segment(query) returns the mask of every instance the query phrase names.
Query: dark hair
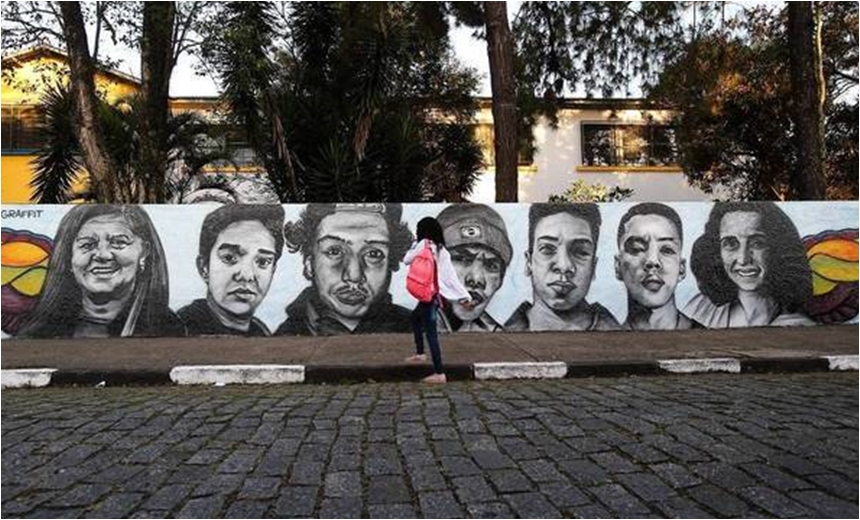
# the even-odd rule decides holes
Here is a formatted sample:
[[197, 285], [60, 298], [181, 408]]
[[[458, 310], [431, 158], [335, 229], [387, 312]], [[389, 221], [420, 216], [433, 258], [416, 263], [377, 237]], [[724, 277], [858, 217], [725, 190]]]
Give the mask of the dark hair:
[[600, 228], [602, 222], [599, 210], [597, 205], [593, 203], [578, 203], [566, 204], [544, 203], [536, 203], [531, 205], [529, 212], [529, 237], [528, 252], [532, 253], [534, 241], [535, 228], [540, 221], [545, 218], [560, 213], [566, 213], [574, 217], [582, 219], [588, 223], [590, 227], [593, 242], [596, 248], [599, 236]]
[[33, 311], [19, 333], [20, 337], [60, 337], [63, 331], [72, 330], [80, 315], [83, 297], [81, 289], [71, 272], [72, 248], [79, 231], [84, 224], [93, 218], [106, 215], [117, 215], [123, 218], [137, 237], [146, 244], [147, 258], [143, 268], [136, 276], [135, 289], [129, 308], [119, 316], [126, 316], [125, 322], [119, 329], [125, 336], [137, 333], [154, 334], [169, 312], [169, 295], [168, 272], [164, 252], [158, 235], [149, 217], [143, 209], [134, 205], [80, 205], [72, 208], [61, 220], [54, 241], [54, 248], [50, 258], [43, 290]]
[[[313, 253], [316, 237], [317, 227], [324, 218], [335, 213], [341, 205], [333, 203], [309, 203], [305, 208], [296, 222], [287, 222], [284, 227], [284, 237], [288, 251], [292, 253], [301, 252], [304, 261]], [[390, 250], [388, 266], [390, 271], [398, 271], [401, 260], [412, 243], [413, 235], [406, 223], [401, 221], [402, 209], [402, 204], [398, 203], [376, 204], [366, 204], [368, 212], [379, 212], [384, 218], [388, 227], [390, 242]], [[348, 206], [350, 211], [361, 211], [362, 204], [342, 204]]]
[[632, 207], [624, 214], [619, 223], [617, 235], [617, 241], [620, 243], [625, 230], [625, 226], [634, 216], [645, 215], [656, 215], [664, 217], [668, 220], [675, 226], [682, 243], [683, 241], [683, 228], [681, 219], [675, 210], [669, 206], [661, 203], [651, 202], [643, 202]]
[[212, 248], [221, 232], [233, 223], [245, 221], [259, 221], [272, 236], [275, 242], [275, 262], [281, 257], [284, 241], [283, 233], [284, 217], [283, 206], [271, 204], [259, 205], [226, 204], [213, 211], [206, 216], [202, 225], [199, 240], [199, 251], [198, 256], [204, 265], [208, 265]]
[[[760, 214], [762, 229], [769, 253], [768, 264], [765, 269], [764, 287], [768, 294], [776, 299], [784, 310], [791, 312], [801, 309], [812, 295], [811, 271], [806, 256], [806, 252], [798, 232], [790, 218], [773, 202], [716, 202], [711, 211], [704, 232], [693, 245], [691, 257], [691, 267], [701, 292], [716, 305], [723, 305], [737, 299], [738, 287], [729, 279], [722, 262], [720, 243], [720, 228], [723, 217], [731, 212], [754, 212]], [[772, 257], [779, 251], [779, 259]]]
[[445, 246], [445, 241], [443, 231], [438, 221], [435, 218], [427, 216], [419, 221], [416, 228], [416, 240], [420, 240], [429, 239], [438, 245]]

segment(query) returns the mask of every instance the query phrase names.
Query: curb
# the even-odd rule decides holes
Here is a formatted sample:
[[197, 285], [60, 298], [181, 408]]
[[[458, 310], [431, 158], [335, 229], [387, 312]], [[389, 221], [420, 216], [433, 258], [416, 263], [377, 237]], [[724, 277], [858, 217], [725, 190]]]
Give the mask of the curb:
[[[35, 388], [49, 386], [89, 386], [164, 385], [168, 384], [221, 386], [229, 384], [325, 384], [375, 382], [416, 382], [429, 373], [429, 365], [237, 365], [188, 365], [174, 367], [169, 371], [147, 370], [134, 371], [126, 370], [61, 370], [49, 368], [34, 368], [2, 370], [2, 388]], [[532, 379], [673, 375], [721, 372], [734, 374], [753, 373], [781, 373], [824, 371], [858, 371], [858, 355], [834, 355], [832, 356], [781, 358], [697, 358], [654, 360], [630, 360], [599, 362], [501, 362], [447, 365], [446, 371], [449, 381]]]

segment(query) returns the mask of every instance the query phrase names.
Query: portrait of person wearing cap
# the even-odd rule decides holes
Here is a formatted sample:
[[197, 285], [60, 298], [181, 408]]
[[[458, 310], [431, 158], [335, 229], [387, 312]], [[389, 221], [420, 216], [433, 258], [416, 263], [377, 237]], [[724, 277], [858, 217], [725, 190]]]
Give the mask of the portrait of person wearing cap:
[[284, 209], [279, 205], [229, 205], [222, 206], [207, 215], [202, 225], [199, 242], [199, 251], [196, 262], [198, 272], [207, 285], [206, 298], [196, 300], [177, 312], [191, 335], [226, 335], [269, 336], [270, 332], [264, 323], [253, 315], [268, 293], [283, 246]]
[[504, 331], [503, 327], [485, 310], [493, 297], [502, 285], [506, 271], [512, 256], [512, 249], [505, 224], [500, 215], [490, 207], [482, 204], [450, 205], [440, 212], [436, 218], [443, 230], [444, 236], [457, 276], [469, 292], [474, 306], [466, 306], [456, 301], [451, 301], [440, 314], [439, 330], [446, 332], [489, 332]]
[[401, 221], [402, 204], [308, 204], [297, 222], [288, 222], [283, 229], [288, 252], [303, 254], [303, 276], [312, 283], [286, 308], [287, 318], [276, 331], [277, 335], [327, 335], [382, 332], [411, 332], [411, 310], [395, 305], [388, 291], [392, 272], [399, 270], [400, 260], [409, 248], [413, 237], [406, 223]]
[[529, 212], [529, 246], [526, 255], [526, 275], [531, 278], [533, 291], [533, 303], [523, 302], [505, 324], [506, 331], [593, 330], [618, 330], [621, 326], [611, 313], [598, 303], [589, 303], [585, 299], [593, 280], [597, 261], [596, 251], [601, 223], [601, 218], [597, 204], [531, 204]]

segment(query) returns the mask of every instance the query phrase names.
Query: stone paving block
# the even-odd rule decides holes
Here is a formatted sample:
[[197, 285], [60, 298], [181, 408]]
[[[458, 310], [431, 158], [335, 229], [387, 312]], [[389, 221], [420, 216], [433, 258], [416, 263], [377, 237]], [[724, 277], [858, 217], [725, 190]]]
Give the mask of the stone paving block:
[[600, 452], [589, 455], [590, 459], [606, 470], [611, 473], [637, 472], [639, 468], [624, 457], [615, 452]]
[[788, 474], [776, 468], [760, 463], [741, 464], [741, 468], [757, 478], [768, 487], [781, 491], [797, 489], [808, 489], [814, 487], [811, 483]]
[[230, 494], [236, 492], [242, 484], [245, 478], [243, 474], [213, 474], [210, 478], [196, 486], [191, 495], [193, 497], [201, 497], [220, 494]]
[[422, 466], [416, 467], [410, 467], [408, 474], [412, 488], [417, 491], [423, 491], [442, 490], [447, 488], [445, 480], [441, 473], [434, 466]]
[[566, 511], [568, 517], [573, 518], [587, 519], [610, 518], [616, 517], [609, 510], [598, 504], [589, 504], [570, 508]]
[[840, 476], [832, 474], [821, 474], [808, 477], [810, 481], [814, 482], [820, 488], [838, 497], [855, 502], [858, 500], [858, 488], [857, 481], [850, 481]]
[[313, 462], [308, 462], [300, 460], [296, 460], [292, 467], [289, 483], [293, 485], [319, 486], [322, 482], [322, 475], [324, 468], [323, 463]]
[[515, 462], [501, 452], [494, 450], [474, 450], [469, 452], [472, 458], [482, 470], [504, 469], [508, 469], [516, 467]]
[[485, 473], [496, 489], [501, 493], [511, 493], [527, 491], [531, 491], [534, 487], [529, 479], [523, 473], [518, 470], [493, 470]]
[[362, 513], [363, 503], [360, 497], [344, 497], [342, 498], [325, 498], [322, 502], [319, 514], [320, 518], [362, 518]]
[[224, 516], [226, 518], [235, 518], [239, 519], [254, 518], [262, 518], [270, 508], [270, 504], [267, 502], [251, 500], [238, 500], [231, 503]]
[[567, 481], [566, 477], [561, 472], [557, 470], [555, 466], [551, 461], [543, 459], [522, 461], [519, 466], [526, 475], [534, 482], [544, 482]]
[[409, 489], [401, 476], [381, 476], [370, 479], [368, 491], [368, 502], [373, 504], [386, 503], [400, 503], [409, 501], [411, 496]]
[[686, 490], [688, 496], [703, 506], [715, 512], [717, 515], [725, 517], [740, 517], [747, 516], [751, 513], [749, 507], [741, 500], [710, 484], [703, 484]]
[[476, 475], [482, 472], [480, 468], [468, 457], [450, 456], [443, 456], [438, 458], [443, 473], [449, 477], [453, 477], [471, 475]]
[[563, 510], [571, 507], [584, 505], [592, 501], [583, 492], [568, 482], [548, 482], [539, 484], [539, 491], [552, 503], [558, 508]]
[[278, 489], [281, 483], [281, 479], [276, 477], [252, 478], [246, 479], [237, 497], [238, 499], [261, 500], [277, 497], [278, 493]]
[[791, 498], [799, 502], [817, 514], [826, 518], [858, 518], [858, 504], [833, 497], [817, 490], [811, 491], [799, 491], [791, 493]]
[[582, 485], [595, 485], [606, 482], [610, 480], [609, 476], [607, 472], [592, 462], [582, 459], [559, 462], [560, 469], [568, 475], [573, 482]]
[[615, 478], [636, 495], [644, 501], [649, 502], [662, 500], [677, 494], [674, 490], [657, 477], [648, 473], [631, 473], [617, 475]]
[[810, 510], [779, 492], [772, 489], [761, 486], [752, 486], [739, 490], [738, 494], [749, 502], [777, 517], [782, 518], [791, 518], [808, 517], [812, 516]]
[[50, 508], [70, 508], [78, 506], [89, 506], [96, 503], [111, 490], [110, 486], [101, 484], [81, 484], [73, 487], [66, 492], [57, 496], [47, 504]]
[[617, 484], [608, 484], [600, 486], [589, 488], [589, 492], [593, 494], [604, 506], [622, 516], [630, 518], [639, 517], [650, 513], [649, 508], [642, 502], [628, 492], [621, 486]]
[[176, 515], [176, 518], [213, 518], [221, 516], [221, 512], [225, 503], [225, 495], [214, 495], [212, 496], [194, 498], [185, 503]]
[[460, 518], [464, 516], [463, 511], [450, 491], [445, 491], [441, 492], [426, 492], [417, 494], [422, 516], [425, 518]]
[[220, 473], [248, 473], [253, 470], [256, 463], [260, 455], [260, 451], [242, 450], [237, 450], [229, 455], [216, 470]]
[[[87, 511], [85, 516], [89, 518], [121, 518], [126, 517], [140, 504], [145, 495], [138, 493], [121, 493], [107, 496], [93, 508]], [[211, 515], [202, 515], [205, 516], [213, 516]]]
[[411, 504], [405, 503], [403, 504], [372, 504], [368, 506], [368, 513], [370, 518], [391, 519], [418, 518], [415, 510]]
[[340, 472], [328, 473], [325, 477], [324, 495], [327, 497], [339, 498], [344, 497], [360, 497], [362, 492], [361, 473], [355, 472]]
[[497, 496], [495, 492], [484, 477], [480, 475], [475, 476], [461, 477], [451, 479], [455, 489], [455, 492], [461, 503], [484, 502], [495, 499]]
[[684, 488], [700, 484], [703, 481], [699, 477], [693, 474], [683, 466], [669, 462], [649, 466], [649, 469], [655, 473], [673, 488], [678, 489]]
[[699, 463], [689, 465], [690, 469], [706, 481], [728, 490], [735, 490], [742, 487], [751, 486], [756, 483], [755, 479], [750, 476], [746, 473], [730, 465], [720, 462], [712, 462], [710, 463]]
[[319, 491], [319, 487], [305, 486], [289, 486], [282, 489], [274, 508], [274, 515], [278, 517], [289, 518], [305, 518], [313, 516]]
[[539, 493], [531, 492], [521, 493], [506, 494], [501, 497], [511, 506], [511, 508], [520, 518], [563, 518], [562, 513], [557, 509]]
[[149, 510], [171, 510], [182, 502], [192, 491], [192, 486], [188, 485], [170, 485], [170, 486], [162, 488], [143, 503], [142, 507]]
[[694, 502], [686, 498], [675, 495], [656, 502], [652, 505], [662, 514], [660, 515], [666, 518], [713, 518], [713, 516], [703, 510]]
[[514, 515], [510, 508], [506, 503], [500, 502], [482, 502], [480, 503], [471, 503], [466, 506], [468, 514], [471, 518], [481, 518], [485, 519], [498, 518], [513, 518]]

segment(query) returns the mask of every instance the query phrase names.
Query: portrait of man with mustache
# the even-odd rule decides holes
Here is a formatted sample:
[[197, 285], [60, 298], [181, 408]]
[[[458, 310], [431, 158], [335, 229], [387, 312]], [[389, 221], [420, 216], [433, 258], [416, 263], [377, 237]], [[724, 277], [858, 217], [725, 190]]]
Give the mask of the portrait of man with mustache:
[[593, 280], [597, 259], [596, 252], [601, 222], [599, 210], [596, 204], [543, 204], [532, 204], [529, 211], [529, 247], [526, 253], [526, 274], [532, 280], [533, 302], [522, 302], [505, 324], [506, 331], [595, 330], [616, 330], [621, 327], [611, 313], [600, 304], [587, 302], [585, 298]]
[[277, 335], [327, 335], [382, 332], [411, 332], [410, 310], [394, 304], [388, 291], [392, 273], [398, 269], [400, 260], [408, 249], [413, 237], [405, 222], [401, 222], [402, 204], [309, 204], [297, 222], [288, 222], [284, 228], [285, 238], [288, 250], [293, 253], [301, 252], [303, 259], [303, 275], [312, 283], [286, 308], [287, 318], [276, 331]]
[[284, 209], [279, 205], [230, 205], [222, 206], [206, 216], [201, 229], [199, 244], [199, 253], [196, 261], [198, 272], [207, 285], [207, 298], [196, 300], [178, 311], [190, 335], [222, 335], [269, 336], [270, 332], [264, 323], [253, 315], [268, 293], [283, 247], [283, 237]]
[[474, 306], [466, 306], [456, 301], [449, 301], [440, 315], [438, 322], [440, 331], [449, 332], [495, 332], [505, 330], [486, 310], [491, 300], [502, 285], [506, 271], [512, 256], [512, 249], [505, 224], [500, 215], [490, 207], [482, 204], [460, 204], [447, 206], [436, 218], [443, 230], [446, 245], [450, 252], [453, 265], [460, 280], [470, 293]]
[[628, 314], [623, 327], [632, 330], [677, 330], [704, 327], [679, 311], [676, 306], [675, 291], [678, 283], [686, 277], [686, 259], [682, 258], [683, 230], [682, 221], [675, 210], [665, 204], [655, 203], [643, 203], [631, 207], [620, 220], [617, 237], [618, 253], [615, 257], [615, 271], [617, 279], [625, 284], [628, 297]]

